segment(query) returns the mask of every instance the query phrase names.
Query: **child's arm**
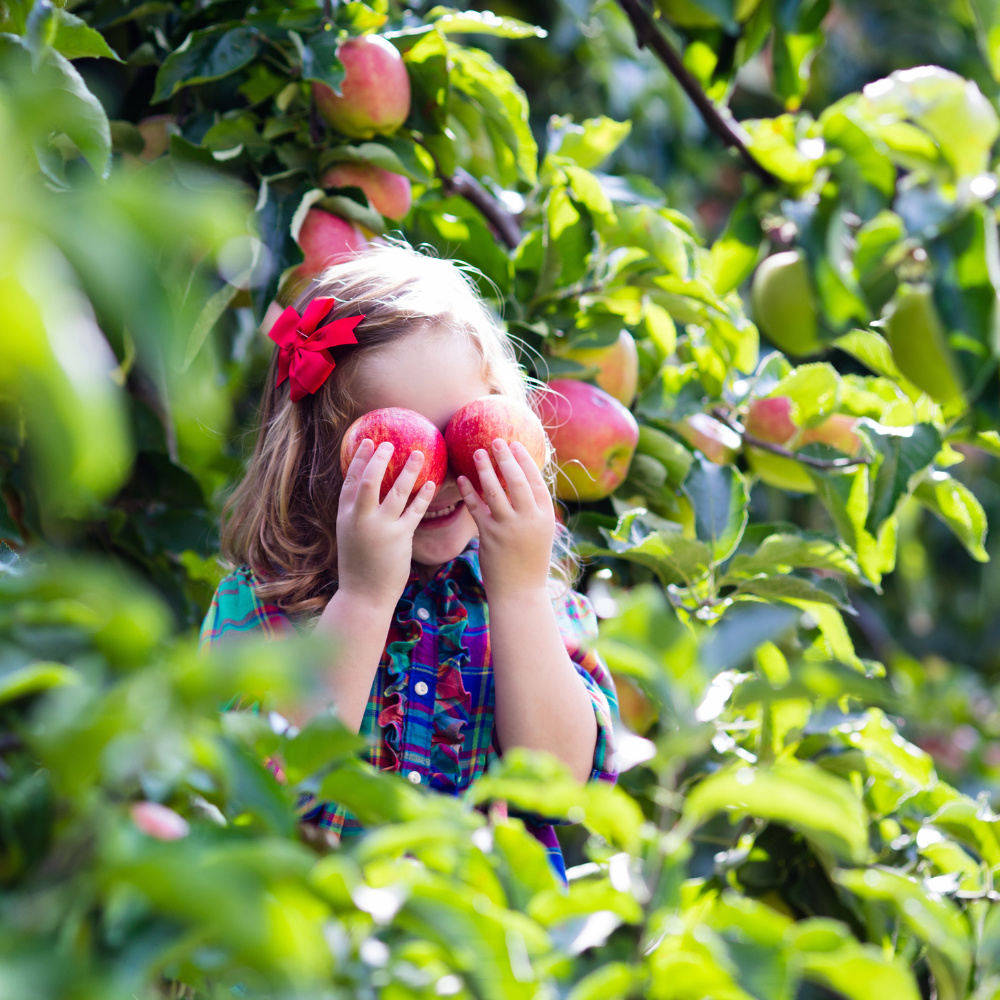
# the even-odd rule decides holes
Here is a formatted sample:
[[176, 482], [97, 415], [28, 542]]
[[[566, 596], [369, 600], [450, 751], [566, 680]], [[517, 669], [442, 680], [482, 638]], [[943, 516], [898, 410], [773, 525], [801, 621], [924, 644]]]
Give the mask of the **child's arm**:
[[347, 471], [340, 497], [337, 522], [338, 562], [338, 588], [317, 622], [316, 632], [330, 634], [336, 641], [336, 657], [325, 678], [330, 699], [343, 722], [354, 731], [359, 731], [398, 598], [406, 586], [410, 569], [413, 533], [434, 497], [435, 483], [426, 483], [407, 508], [405, 504], [425, 458], [420, 452], [413, 452], [384, 501], [379, 503], [380, 485], [393, 449], [387, 442], [376, 450], [371, 439], [364, 439]]
[[548, 590], [549, 563], [555, 527], [553, 504], [539, 471], [523, 446], [494, 441], [494, 454], [511, 494], [508, 500], [485, 450], [474, 455], [486, 503], [477, 495], [468, 479], [460, 477], [457, 484], [479, 529], [481, 565], [489, 609], [489, 631], [494, 668], [497, 734], [503, 749], [519, 746], [551, 752], [567, 763], [580, 781], [591, 775], [597, 736], [597, 724], [590, 697], [564, 646]]

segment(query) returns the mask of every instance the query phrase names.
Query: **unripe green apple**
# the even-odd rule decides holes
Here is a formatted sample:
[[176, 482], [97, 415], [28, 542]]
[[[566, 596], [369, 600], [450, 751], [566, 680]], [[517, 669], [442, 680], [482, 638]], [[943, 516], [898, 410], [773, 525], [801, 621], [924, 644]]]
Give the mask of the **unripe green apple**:
[[934, 304], [932, 288], [927, 283], [911, 284], [904, 283], [900, 285], [893, 299], [887, 308], [886, 333], [897, 367], [906, 378], [937, 401], [945, 403], [960, 399], [963, 394], [962, 384], [946, 339], [946, 334]]
[[751, 297], [755, 321], [762, 332], [784, 353], [794, 356], [805, 356], [816, 352], [823, 347], [818, 335], [817, 309], [807, 260], [800, 251], [787, 251], [770, 256], [759, 265], [753, 281]]

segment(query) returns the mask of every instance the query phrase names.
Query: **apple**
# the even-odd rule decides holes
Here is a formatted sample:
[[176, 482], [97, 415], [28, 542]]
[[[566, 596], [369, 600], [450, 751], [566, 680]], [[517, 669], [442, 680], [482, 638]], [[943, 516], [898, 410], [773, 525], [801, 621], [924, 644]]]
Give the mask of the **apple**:
[[130, 811], [136, 827], [145, 834], [159, 840], [166, 841], [181, 839], [189, 833], [189, 824], [185, 819], [173, 810], [159, 803], [147, 801], [142, 801], [133, 804]]
[[321, 179], [321, 187], [358, 187], [363, 191], [372, 207], [382, 215], [391, 219], [400, 219], [408, 214], [412, 202], [411, 183], [406, 177], [369, 163], [348, 162], [335, 165], [326, 172]]
[[818, 313], [808, 261], [800, 251], [792, 250], [769, 256], [757, 268], [751, 290], [754, 319], [761, 331], [783, 352], [795, 356], [805, 356], [819, 351], [823, 345], [819, 337]]
[[338, 216], [319, 208], [311, 208], [306, 214], [299, 231], [298, 242], [305, 256], [305, 260], [298, 270], [309, 275], [319, 273], [331, 264], [363, 248], [366, 244], [364, 236], [356, 226]]
[[372, 138], [376, 133], [391, 135], [404, 123], [410, 112], [411, 92], [409, 76], [401, 55], [394, 45], [379, 35], [364, 35], [348, 39], [338, 47], [337, 55], [346, 70], [340, 95], [323, 83], [313, 82], [312, 87], [318, 111], [331, 126], [346, 136], [354, 138]]
[[844, 414], [833, 414], [816, 427], [807, 429], [802, 433], [801, 443], [819, 442], [829, 445], [848, 455], [854, 457], [860, 452], [862, 445], [860, 440], [854, 432], [857, 422], [857, 418]]
[[565, 500], [593, 501], [609, 496], [625, 479], [639, 440], [639, 428], [632, 414], [620, 401], [596, 386], [572, 379], [555, 379], [548, 384], [549, 391], [540, 395], [537, 404], [538, 413], [550, 436], [558, 466], [556, 496]]
[[597, 367], [599, 372], [594, 376], [595, 384], [629, 407], [635, 398], [639, 374], [639, 354], [634, 340], [629, 332], [623, 329], [615, 343], [609, 346], [597, 348], [579, 347], [560, 352], [558, 356], [572, 360], [588, 368]]
[[387, 441], [395, 447], [383, 477], [380, 490], [380, 502], [384, 500], [414, 450], [423, 452], [424, 462], [411, 491], [411, 497], [428, 481], [432, 481], [439, 489], [447, 473], [448, 453], [444, 438], [436, 426], [424, 416], [412, 410], [400, 407], [392, 407], [369, 411], [353, 422], [347, 430], [341, 444], [340, 456], [341, 472], [345, 474], [363, 440], [369, 437], [377, 446]]
[[705, 413], [695, 413], [670, 426], [693, 447], [701, 451], [708, 460], [716, 464], [729, 464], [733, 462], [742, 445], [742, 437], [726, 425]]
[[792, 419], [793, 402], [787, 395], [753, 400], [744, 421], [745, 430], [752, 436], [771, 443], [785, 445], [795, 437], [800, 429]]
[[494, 440], [501, 439], [508, 443], [521, 442], [540, 470], [545, 466], [548, 450], [548, 442], [541, 422], [533, 410], [525, 404], [509, 397], [495, 394], [481, 397], [465, 405], [456, 412], [445, 429], [445, 439], [451, 464], [456, 473], [468, 477], [476, 491], [481, 493], [481, 485], [474, 459], [475, 450], [484, 449], [490, 455], [502, 486], [506, 489], [506, 483], [493, 458], [491, 445]]

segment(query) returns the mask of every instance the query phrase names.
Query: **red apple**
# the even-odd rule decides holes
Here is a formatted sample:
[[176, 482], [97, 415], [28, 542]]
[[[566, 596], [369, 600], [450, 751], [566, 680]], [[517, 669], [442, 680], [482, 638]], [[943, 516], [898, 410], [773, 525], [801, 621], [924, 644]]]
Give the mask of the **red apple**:
[[384, 169], [370, 163], [358, 163], [350, 162], [335, 165], [324, 174], [321, 180], [321, 187], [358, 187], [363, 191], [372, 207], [382, 215], [391, 219], [401, 219], [409, 212], [412, 202], [411, 183], [405, 176]]
[[549, 392], [541, 394], [537, 404], [538, 413], [550, 436], [558, 468], [556, 497], [567, 500], [592, 501], [607, 497], [624, 481], [638, 442], [639, 428], [630, 411], [615, 398], [594, 385], [570, 379], [555, 379], [548, 384]]
[[408, 73], [399, 51], [389, 41], [378, 35], [364, 35], [348, 39], [338, 47], [337, 54], [345, 69], [340, 95], [324, 84], [313, 83], [313, 91], [318, 111], [333, 128], [351, 138], [371, 138], [377, 133], [388, 135], [393, 133], [405, 122], [410, 110], [411, 93]]
[[131, 811], [133, 821], [138, 829], [147, 835], [162, 841], [169, 841], [184, 838], [189, 832], [189, 824], [184, 818], [170, 808], [156, 802], [142, 801], [132, 804]]
[[493, 458], [491, 445], [494, 440], [501, 439], [509, 444], [516, 441], [522, 444], [540, 469], [544, 467], [547, 454], [547, 439], [539, 418], [526, 404], [506, 396], [494, 394], [482, 397], [467, 404], [456, 412], [445, 429], [445, 439], [451, 464], [456, 473], [468, 477], [477, 492], [481, 492], [481, 485], [474, 461], [475, 450], [484, 449], [490, 455], [502, 486], [506, 489], [506, 483]]
[[320, 272], [333, 263], [363, 248], [366, 244], [364, 236], [356, 226], [338, 216], [319, 208], [311, 208], [306, 214], [298, 234], [298, 242], [305, 256], [305, 260], [298, 270], [304, 275], [312, 275]]
[[806, 429], [803, 433], [801, 439], [801, 443], [819, 442], [829, 445], [853, 457], [857, 455], [861, 449], [861, 441], [854, 432], [854, 428], [857, 422], [857, 418], [844, 414], [833, 414], [822, 423], [815, 427]]
[[596, 367], [600, 370], [594, 377], [595, 384], [627, 406], [630, 406], [635, 397], [638, 384], [639, 368], [638, 352], [633, 336], [623, 329], [615, 343], [607, 347], [597, 348], [579, 347], [560, 352], [558, 356], [567, 358], [587, 367]]
[[423, 452], [424, 462], [411, 491], [411, 497], [429, 480], [439, 488], [447, 474], [448, 454], [444, 438], [433, 423], [417, 412], [402, 407], [392, 407], [370, 411], [351, 423], [342, 441], [340, 456], [341, 470], [344, 475], [365, 437], [371, 439], [376, 446], [389, 441], [395, 448], [384, 474], [380, 491], [380, 502], [384, 499], [399, 475], [412, 452], [416, 450]]
[[708, 460], [716, 464], [729, 464], [733, 462], [742, 444], [742, 437], [726, 425], [705, 413], [696, 413], [687, 417], [682, 421], [671, 425], [691, 446], [701, 451]]
[[785, 445], [793, 439], [799, 430], [791, 415], [793, 404], [791, 399], [785, 395], [754, 400], [744, 421], [745, 428], [750, 435], [768, 442]]

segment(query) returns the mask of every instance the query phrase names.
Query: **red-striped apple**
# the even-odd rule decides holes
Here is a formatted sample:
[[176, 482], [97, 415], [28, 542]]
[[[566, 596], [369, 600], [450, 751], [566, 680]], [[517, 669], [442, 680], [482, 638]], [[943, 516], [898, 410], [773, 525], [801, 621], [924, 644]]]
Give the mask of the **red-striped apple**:
[[484, 449], [490, 455], [502, 486], [506, 489], [506, 483], [493, 458], [491, 445], [494, 440], [501, 439], [509, 444], [516, 441], [522, 444], [540, 469], [544, 467], [547, 455], [547, 439], [540, 420], [531, 408], [519, 401], [502, 395], [494, 394], [479, 398], [467, 404], [456, 412], [445, 429], [449, 460], [454, 471], [468, 478], [477, 492], [481, 492], [481, 485], [474, 461], [475, 450]]
[[372, 207], [382, 215], [393, 220], [404, 218], [410, 210], [412, 200], [411, 183], [406, 177], [369, 163], [347, 162], [334, 165], [321, 178], [321, 187], [358, 187], [363, 191]]
[[628, 331], [623, 329], [618, 338], [612, 345], [599, 348], [579, 347], [557, 352], [558, 356], [572, 360], [589, 368], [599, 368], [594, 380], [597, 386], [616, 398], [626, 406], [630, 406], [635, 397], [639, 374], [639, 355], [634, 339]]
[[540, 395], [536, 407], [552, 442], [558, 467], [556, 497], [567, 500], [591, 501], [607, 497], [624, 481], [638, 442], [638, 425], [629, 410], [615, 398], [594, 385], [570, 379], [557, 379], [549, 382], [548, 391]]
[[400, 53], [392, 43], [378, 35], [363, 35], [348, 39], [338, 47], [337, 55], [346, 70], [339, 95], [327, 85], [315, 81], [312, 85], [318, 111], [333, 128], [351, 138], [370, 138], [377, 134], [391, 135], [404, 123], [409, 114], [411, 98], [410, 79]]
[[422, 451], [425, 460], [411, 491], [411, 497], [428, 481], [432, 481], [439, 489], [447, 473], [448, 454], [444, 438], [436, 426], [428, 419], [415, 411], [400, 407], [391, 407], [371, 411], [361, 416], [350, 425], [342, 441], [340, 455], [341, 470], [344, 475], [365, 437], [371, 439], [377, 447], [385, 441], [394, 445], [393, 454], [384, 473], [380, 491], [380, 501], [384, 499], [413, 451]]
[[793, 402], [787, 395], [757, 399], [752, 402], [744, 422], [745, 430], [752, 436], [768, 442], [785, 445], [793, 439], [800, 429], [792, 419], [791, 414]]

